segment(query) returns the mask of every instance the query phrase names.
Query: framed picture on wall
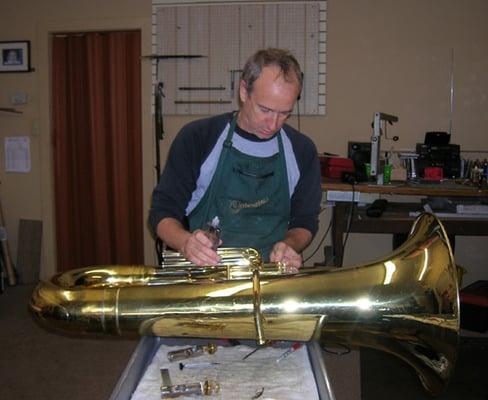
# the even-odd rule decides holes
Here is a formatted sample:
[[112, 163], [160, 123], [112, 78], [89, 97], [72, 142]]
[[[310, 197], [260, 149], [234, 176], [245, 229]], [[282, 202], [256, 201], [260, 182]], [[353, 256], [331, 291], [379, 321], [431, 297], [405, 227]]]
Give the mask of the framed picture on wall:
[[0, 72], [27, 72], [31, 71], [30, 62], [30, 41], [0, 41]]

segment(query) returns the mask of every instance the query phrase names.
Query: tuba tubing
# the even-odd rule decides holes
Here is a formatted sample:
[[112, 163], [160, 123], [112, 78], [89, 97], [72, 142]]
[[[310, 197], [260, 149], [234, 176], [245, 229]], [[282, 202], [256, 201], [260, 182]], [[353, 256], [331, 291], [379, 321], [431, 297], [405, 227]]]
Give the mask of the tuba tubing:
[[440, 394], [446, 386], [456, 360], [459, 331], [459, 302], [456, 266], [446, 233], [440, 221], [432, 214], [424, 213], [415, 220], [406, 242], [383, 260], [357, 266], [332, 270], [316, 268], [302, 268], [298, 273], [288, 274], [281, 264], [263, 264], [252, 249], [241, 249], [243, 260], [250, 251], [252, 260], [246, 274], [241, 261], [238, 275], [229, 274], [230, 264], [202, 268], [206, 273], [185, 275], [185, 270], [200, 270], [195, 267], [170, 266], [168, 275], [164, 268], [141, 266], [101, 266], [70, 271], [56, 275], [48, 282], [41, 282], [32, 294], [30, 306], [38, 320], [57, 329], [85, 334], [134, 335], [153, 335], [167, 337], [254, 339], [261, 343], [269, 340], [318, 341], [323, 345], [365, 346], [388, 352], [402, 359], [415, 369], [425, 389], [433, 395]]

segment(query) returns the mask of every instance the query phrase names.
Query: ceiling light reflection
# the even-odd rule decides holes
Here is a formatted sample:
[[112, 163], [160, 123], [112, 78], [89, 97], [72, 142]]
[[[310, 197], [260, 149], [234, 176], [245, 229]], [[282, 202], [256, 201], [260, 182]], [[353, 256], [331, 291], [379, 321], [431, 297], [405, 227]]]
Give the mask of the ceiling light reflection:
[[385, 268], [385, 276], [383, 284], [386, 285], [390, 284], [392, 280], [392, 277], [396, 270], [396, 266], [394, 262], [390, 261], [386, 261], [384, 264]]
[[418, 278], [418, 281], [421, 281], [423, 278], [427, 270], [429, 262], [429, 253], [427, 249], [425, 247], [424, 250], [424, 262]]
[[297, 311], [300, 306], [300, 303], [297, 301], [293, 299], [291, 299], [286, 301], [282, 304], [282, 308], [284, 312], [288, 312], [289, 313]]
[[252, 282], [248, 282], [232, 287], [227, 288], [213, 291], [214, 292], [210, 292], [206, 295], [209, 297], [226, 297], [234, 295], [239, 292], [243, 290], [245, 290], [252, 289], [253, 285]]
[[360, 298], [355, 302], [356, 307], [362, 310], [370, 310], [372, 306], [372, 302], [366, 297], [362, 298]]

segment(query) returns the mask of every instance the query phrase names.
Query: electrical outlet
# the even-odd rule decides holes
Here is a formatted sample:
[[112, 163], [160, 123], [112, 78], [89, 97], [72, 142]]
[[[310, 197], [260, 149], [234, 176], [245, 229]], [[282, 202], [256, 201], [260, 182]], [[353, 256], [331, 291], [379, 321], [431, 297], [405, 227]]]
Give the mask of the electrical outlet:
[[10, 100], [12, 105], [19, 105], [26, 104], [27, 102], [27, 93], [23, 92], [17, 92], [12, 95], [11, 96]]

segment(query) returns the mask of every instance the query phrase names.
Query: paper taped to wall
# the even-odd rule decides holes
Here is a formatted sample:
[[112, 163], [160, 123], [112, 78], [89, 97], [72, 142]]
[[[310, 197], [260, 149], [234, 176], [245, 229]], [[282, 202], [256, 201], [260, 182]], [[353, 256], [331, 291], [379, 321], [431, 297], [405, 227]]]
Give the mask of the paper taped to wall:
[[5, 172], [14, 172], [27, 173], [31, 171], [30, 139], [28, 136], [18, 136], [14, 137], [5, 137]]

